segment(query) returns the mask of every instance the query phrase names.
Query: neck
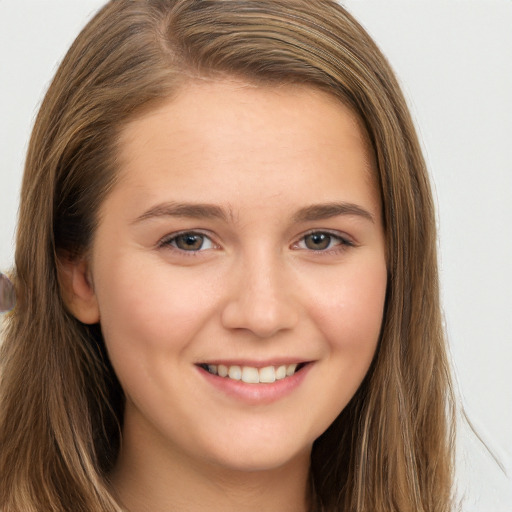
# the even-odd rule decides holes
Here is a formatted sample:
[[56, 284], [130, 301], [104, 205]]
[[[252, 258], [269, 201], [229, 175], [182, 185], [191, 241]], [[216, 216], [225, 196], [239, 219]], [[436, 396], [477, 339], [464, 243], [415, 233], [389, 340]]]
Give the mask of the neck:
[[241, 510], [245, 512], [306, 512], [309, 508], [309, 473], [310, 451], [299, 454], [292, 460], [280, 467], [255, 471], [238, 470], [200, 460], [191, 459], [176, 449], [150, 450], [147, 445], [140, 445], [125, 432], [123, 438], [123, 445], [117, 465], [111, 477], [112, 486], [120, 501], [129, 512], [237, 512]]

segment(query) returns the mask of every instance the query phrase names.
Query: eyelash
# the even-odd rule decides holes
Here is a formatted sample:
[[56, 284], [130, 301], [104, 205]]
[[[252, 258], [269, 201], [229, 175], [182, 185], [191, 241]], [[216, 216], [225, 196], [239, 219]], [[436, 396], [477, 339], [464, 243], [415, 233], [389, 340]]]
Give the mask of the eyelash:
[[[209, 249], [215, 247], [216, 245], [210, 237], [204, 233], [195, 231], [185, 231], [177, 233], [164, 237], [158, 244], [158, 248], [170, 248], [188, 256], [193, 256], [204, 250], [206, 250], [203, 247], [205, 239], [209, 241], [212, 247], [206, 247]], [[180, 248], [176, 245], [176, 241], [181, 237], [195, 237], [200, 237], [204, 240], [200, 248], [196, 250], [188, 250]]]
[[[356, 245], [345, 236], [343, 236], [339, 233], [326, 230], [313, 230], [306, 233], [301, 237], [299, 241], [293, 245], [296, 246], [305, 241], [309, 236], [316, 235], [326, 235], [329, 239], [329, 244], [327, 248], [321, 249], [315, 249], [307, 248], [300, 247], [300, 249], [308, 250], [311, 252], [319, 254], [328, 254], [341, 252], [345, 250], [349, 247], [353, 247]], [[332, 240], [338, 241], [335, 245], [331, 247]]]
[[[304, 234], [299, 240], [292, 245], [293, 249], [305, 250], [319, 254], [327, 254], [340, 252], [345, 250], [349, 247], [353, 247], [356, 245], [346, 237], [339, 235], [341, 234], [323, 230], [314, 230]], [[196, 231], [183, 231], [163, 238], [158, 244], [158, 248], [169, 248], [187, 256], [194, 256], [205, 250], [217, 247], [212, 238], [204, 233]], [[314, 249], [306, 247], [299, 247], [299, 244], [304, 243], [306, 239], [313, 235], [323, 235], [329, 238], [329, 243], [327, 247], [322, 249]], [[188, 250], [178, 247], [176, 241], [181, 237], [188, 237], [201, 237], [203, 241], [200, 248], [193, 250]], [[203, 248], [205, 240], [209, 241], [210, 247]], [[336, 241], [335, 245], [331, 247], [332, 241]]]

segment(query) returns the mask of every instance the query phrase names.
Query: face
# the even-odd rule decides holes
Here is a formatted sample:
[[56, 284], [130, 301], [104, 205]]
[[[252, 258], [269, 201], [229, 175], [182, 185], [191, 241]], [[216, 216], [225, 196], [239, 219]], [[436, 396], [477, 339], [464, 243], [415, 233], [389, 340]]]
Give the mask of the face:
[[87, 270], [91, 291], [87, 321], [100, 320], [110, 358], [127, 397], [124, 427], [128, 440], [138, 439], [146, 451], [242, 470], [282, 467], [310, 451], [313, 441], [322, 434], [351, 399], [369, 368], [378, 340], [382, 319], [387, 276], [380, 200], [373, 179], [373, 162], [359, 124], [350, 111], [328, 95], [309, 88], [291, 87], [268, 88], [227, 81], [194, 84], [154, 111], [143, 115], [124, 128], [120, 143], [119, 181], [104, 203]]

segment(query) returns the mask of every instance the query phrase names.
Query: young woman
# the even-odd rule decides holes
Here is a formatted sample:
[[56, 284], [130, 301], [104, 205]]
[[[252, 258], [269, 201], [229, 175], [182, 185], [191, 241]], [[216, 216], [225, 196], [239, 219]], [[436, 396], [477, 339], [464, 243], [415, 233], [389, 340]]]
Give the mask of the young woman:
[[42, 105], [33, 131], [23, 182], [14, 275], [18, 304], [9, 317], [1, 358], [0, 415], [0, 509], [4, 511], [274, 511], [448, 511], [451, 504], [452, 446], [451, 389], [439, 308], [433, 207], [426, 170], [406, 105], [386, 60], [356, 21], [337, 2], [303, 0], [115, 0], [107, 4], [79, 35], [60, 67]]

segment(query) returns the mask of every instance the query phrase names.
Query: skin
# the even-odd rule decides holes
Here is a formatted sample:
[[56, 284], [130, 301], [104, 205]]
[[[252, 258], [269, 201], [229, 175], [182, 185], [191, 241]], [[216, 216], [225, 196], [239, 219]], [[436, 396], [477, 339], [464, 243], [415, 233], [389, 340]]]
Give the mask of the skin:
[[[100, 322], [111, 361], [127, 396], [122, 450], [111, 481], [121, 500], [132, 511], [298, 511], [307, 509], [309, 459], [313, 441], [331, 424], [356, 391], [368, 369], [377, 345], [382, 319], [387, 278], [381, 203], [372, 178], [373, 162], [364, 133], [352, 112], [326, 93], [298, 86], [264, 87], [226, 80], [193, 83], [155, 110], [136, 119], [124, 128], [120, 142], [120, 179], [103, 205], [90, 257], [68, 265], [72, 310], [83, 323]], [[276, 401], [235, 397], [211, 384], [211, 376], [199, 368], [198, 363], [228, 361], [270, 362], [284, 359], [309, 362], [298, 385]], [[169, 211], [177, 204], [208, 204], [223, 212]], [[198, 250], [191, 251], [176, 235], [195, 232]], [[304, 208], [342, 202], [337, 211]]]

